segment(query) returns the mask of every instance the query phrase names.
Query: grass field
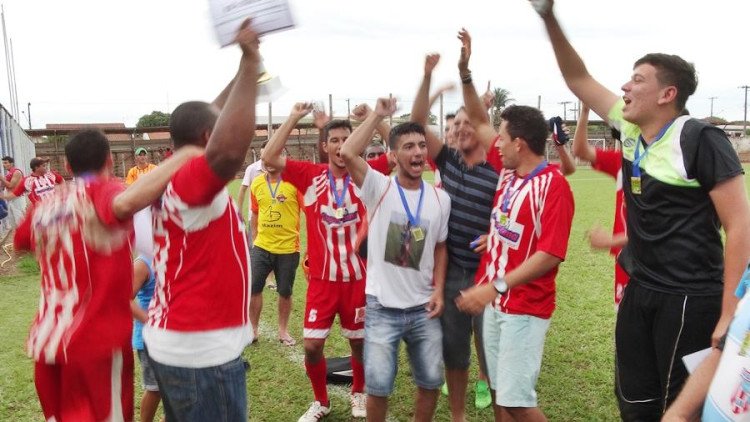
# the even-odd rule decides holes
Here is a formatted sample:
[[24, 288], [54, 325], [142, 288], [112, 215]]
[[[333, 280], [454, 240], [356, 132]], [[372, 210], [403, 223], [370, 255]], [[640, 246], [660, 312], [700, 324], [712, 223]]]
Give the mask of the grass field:
[[[606, 421], [619, 419], [613, 392], [613, 333], [615, 316], [613, 306], [613, 259], [606, 253], [591, 251], [584, 237], [585, 231], [595, 224], [611, 227], [614, 207], [614, 182], [605, 176], [583, 168], [569, 178], [575, 197], [577, 207], [566, 261], [562, 264], [557, 280], [557, 309], [553, 317], [547, 339], [541, 374], [538, 384], [540, 406], [551, 421]], [[36, 421], [42, 419], [32, 380], [32, 362], [23, 354], [23, 343], [38, 302], [38, 270], [33, 260], [27, 257], [19, 261], [17, 273], [0, 278], [0, 421]], [[280, 345], [276, 339], [276, 292], [266, 289], [259, 343], [247, 349], [244, 354], [252, 366], [247, 381], [251, 421], [295, 421], [306, 409], [313, 397], [302, 363], [303, 355], [301, 343], [291, 348]], [[408, 364], [402, 351], [397, 388], [390, 399], [390, 420], [401, 421], [411, 420], [414, 391]], [[294, 309], [290, 323], [291, 334], [300, 341], [306, 284], [299, 270], [294, 292]], [[331, 392], [332, 412], [327, 421], [351, 421], [346, 388], [332, 388]], [[348, 355], [348, 346], [335, 327], [326, 347], [327, 356]], [[491, 409], [478, 411], [473, 408], [473, 393], [467, 396], [468, 420], [473, 421], [492, 420]], [[435, 420], [449, 421], [448, 401], [441, 397]], [[136, 368], [137, 377], [136, 398], [141, 397], [139, 368]], [[230, 187], [235, 194], [239, 183], [235, 182]], [[477, 377], [475, 368], [471, 375], [472, 382]]]

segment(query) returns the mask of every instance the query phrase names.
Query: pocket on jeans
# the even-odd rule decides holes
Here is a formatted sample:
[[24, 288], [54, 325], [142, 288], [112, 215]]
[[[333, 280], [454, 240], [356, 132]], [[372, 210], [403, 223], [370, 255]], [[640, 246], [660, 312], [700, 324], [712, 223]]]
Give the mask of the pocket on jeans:
[[168, 367], [161, 376], [164, 386], [162, 394], [167, 394], [171, 407], [176, 411], [191, 407], [197, 404], [198, 398], [196, 374], [194, 370], [180, 368]]
[[370, 295], [366, 295], [366, 309], [369, 310], [378, 310], [383, 309], [383, 307], [379, 302], [375, 296]]

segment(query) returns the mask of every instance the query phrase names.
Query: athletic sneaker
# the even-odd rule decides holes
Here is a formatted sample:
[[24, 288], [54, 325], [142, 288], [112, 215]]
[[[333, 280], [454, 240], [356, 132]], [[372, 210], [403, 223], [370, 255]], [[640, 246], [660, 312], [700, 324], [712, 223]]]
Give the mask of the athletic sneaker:
[[322, 406], [319, 401], [315, 401], [311, 403], [309, 408], [298, 420], [298, 422], [316, 422], [320, 420], [329, 414], [331, 410], [330, 407]]
[[490, 391], [487, 382], [483, 380], [478, 380], [475, 385], [475, 407], [478, 409], [483, 409], [488, 407], [492, 404], [492, 400]]
[[352, 417], [359, 418], [366, 418], [366, 394], [362, 393], [352, 393], [350, 396], [351, 409]]

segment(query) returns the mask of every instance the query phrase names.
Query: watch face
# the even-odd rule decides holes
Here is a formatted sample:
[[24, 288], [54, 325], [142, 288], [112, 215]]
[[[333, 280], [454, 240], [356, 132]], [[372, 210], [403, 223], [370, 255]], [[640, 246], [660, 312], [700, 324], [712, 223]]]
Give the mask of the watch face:
[[494, 286], [496, 290], [499, 294], [503, 294], [507, 292], [508, 288], [507, 284], [503, 278], [499, 278], [501, 279], [497, 279], [494, 283]]

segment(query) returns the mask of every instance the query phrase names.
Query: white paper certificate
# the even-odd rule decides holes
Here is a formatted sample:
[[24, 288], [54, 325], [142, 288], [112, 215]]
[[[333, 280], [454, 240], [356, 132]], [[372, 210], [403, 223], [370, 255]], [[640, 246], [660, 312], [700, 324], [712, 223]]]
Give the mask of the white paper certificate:
[[246, 18], [253, 18], [253, 29], [261, 35], [294, 27], [294, 23], [287, 0], [209, 0], [209, 6], [218, 40], [222, 47], [231, 44], [234, 40], [238, 30]]

